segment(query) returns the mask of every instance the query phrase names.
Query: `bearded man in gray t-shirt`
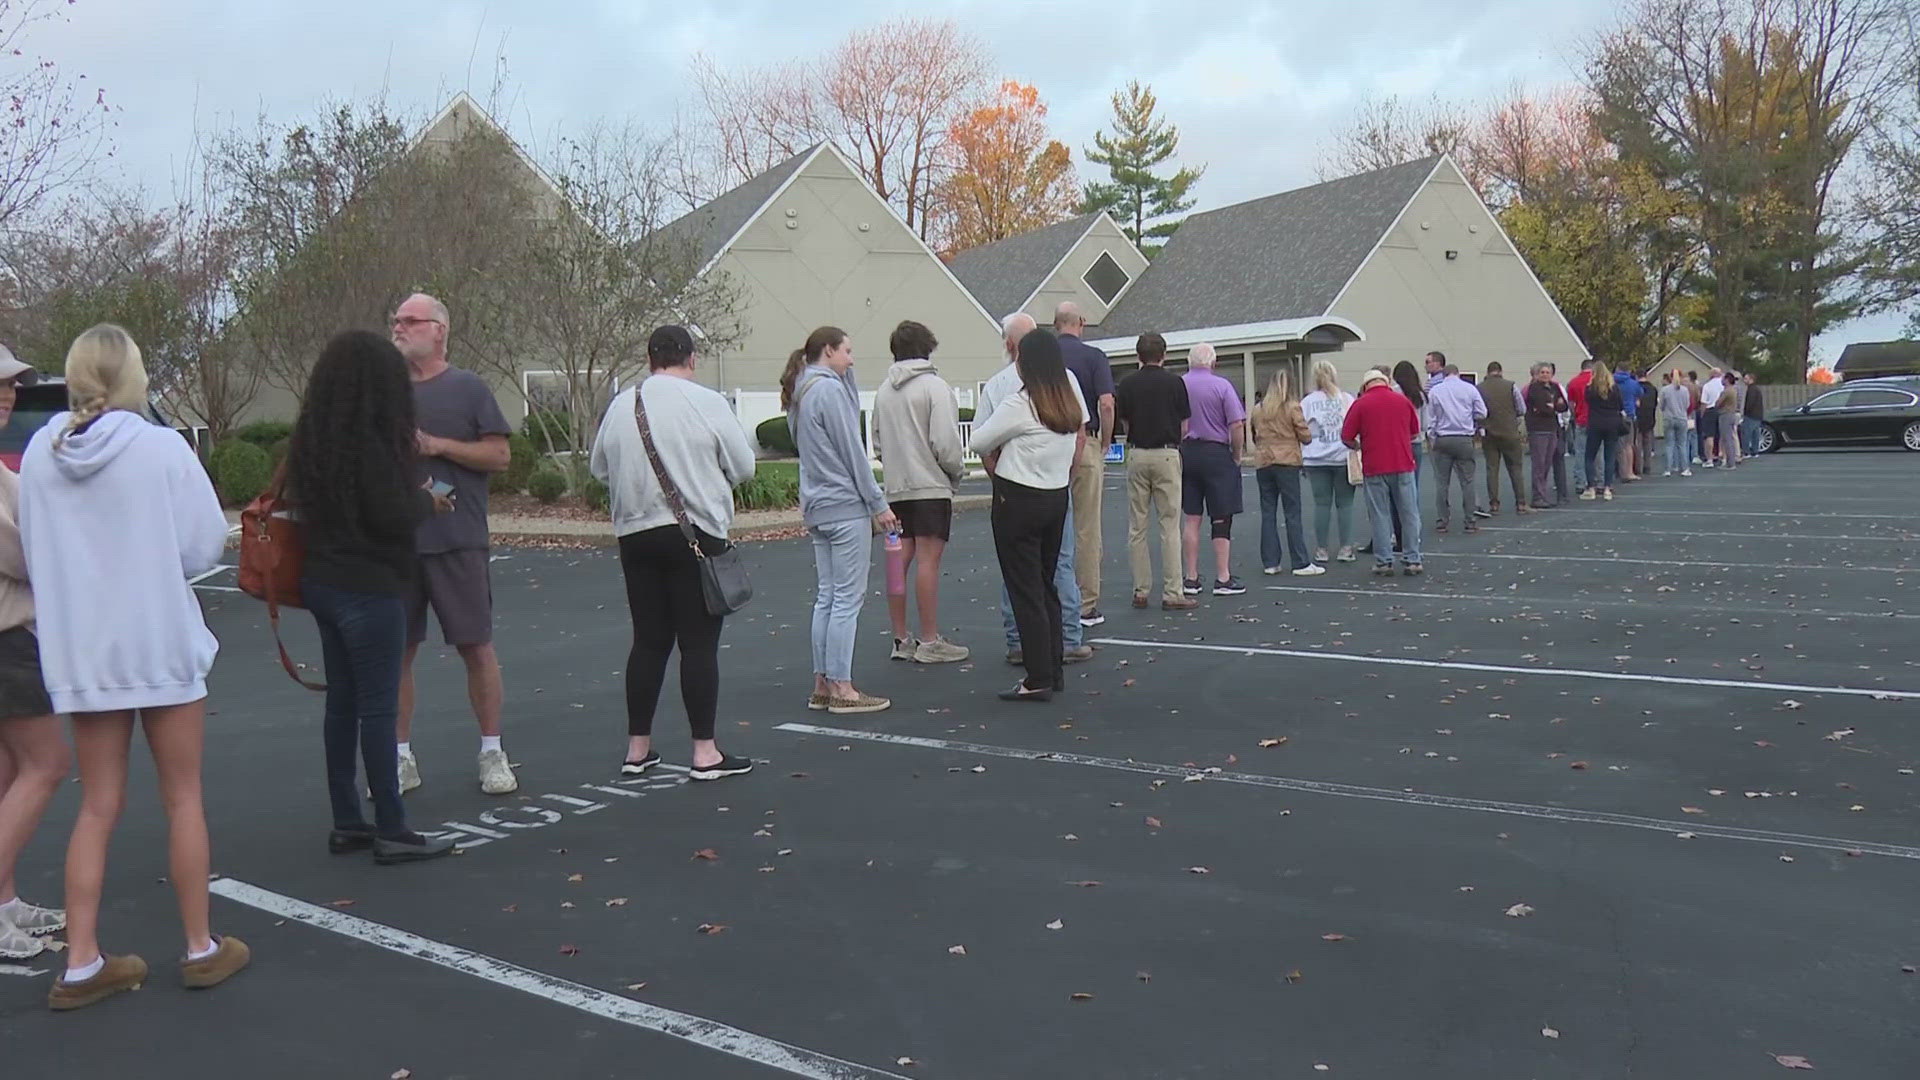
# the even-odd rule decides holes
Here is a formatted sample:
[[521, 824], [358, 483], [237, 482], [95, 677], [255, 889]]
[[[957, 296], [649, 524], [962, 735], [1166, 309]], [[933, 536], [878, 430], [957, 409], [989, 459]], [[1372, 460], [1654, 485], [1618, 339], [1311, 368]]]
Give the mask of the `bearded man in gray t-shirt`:
[[493, 644], [487, 509], [488, 475], [508, 468], [510, 428], [486, 382], [472, 372], [450, 366], [446, 356], [450, 317], [444, 304], [429, 295], [415, 293], [396, 309], [391, 324], [393, 341], [407, 361], [412, 382], [423, 481], [451, 486], [452, 512], [427, 519], [417, 534], [418, 563], [408, 602], [408, 632], [401, 679], [397, 728], [402, 793], [421, 785], [418, 767], [409, 742], [415, 697], [412, 667], [420, 645], [425, 639], [428, 607], [436, 614], [446, 643], [455, 647], [467, 668], [469, 697], [480, 728], [479, 780], [485, 794], [502, 795], [517, 791], [517, 783], [501, 743], [502, 676]]

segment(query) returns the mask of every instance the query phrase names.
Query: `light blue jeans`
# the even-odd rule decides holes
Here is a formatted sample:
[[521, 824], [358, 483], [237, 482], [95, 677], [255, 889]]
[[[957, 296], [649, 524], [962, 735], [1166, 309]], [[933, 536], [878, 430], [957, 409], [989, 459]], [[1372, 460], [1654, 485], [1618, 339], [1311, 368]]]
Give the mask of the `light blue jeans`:
[[1687, 420], [1669, 417], [1666, 420], [1666, 433], [1667, 469], [1677, 474], [1688, 469], [1690, 465], [1690, 457], [1695, 444], [1692, 434], [1687, 428]]
[[[1059, 594], [1062, 611], [1062, 632], [1064, 649], [1073, 650], [1082, 646], [1085, 632], [1080, 622], [1081, 597], [1075, 572], [1075, 541], [1072, 506], [1070, 497], [1059, 561], [1054, 570], [1054, 583]], [[1001, 608], [1007, 648], [1010, 652], [1021, 648], [1021, 640], [1012, 612], [1010, 597], [1003, 582], [1001, 597]]]
[[1588, 486], [1588, 477], [1586, 448], [1588, 440], [1588, 430], [1585, 426], [1575, 425], [1572, 429], [1572, 438], [1570, 454], [1573, 474], [1573, 487], [1576, 492], [1583, 490]]
[[1393, 565], [1394, 528], [1392, 514], [1397, 509], [1404, 548], [1400, 553], [1401, 560], [1408, 565], [1421, 565], [1421, 525], [1413, 471], [1365, 477], [1364, 486], [1371, 519], [1376, 567], [1389, 567]]
[[864, 517], [809, 527], [815, 557], [817, 577], [816, 597], [812, 612], [811, 635], [814, 673], [831, 681], [850, 682], [858, 619], [864, 601], [871, 560], [872, 528], [869, 519]]

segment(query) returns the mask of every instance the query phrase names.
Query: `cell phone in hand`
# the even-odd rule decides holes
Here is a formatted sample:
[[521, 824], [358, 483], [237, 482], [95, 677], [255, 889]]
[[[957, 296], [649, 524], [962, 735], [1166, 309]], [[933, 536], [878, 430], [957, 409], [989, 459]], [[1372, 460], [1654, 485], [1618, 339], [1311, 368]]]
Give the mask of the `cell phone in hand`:
[[437, 497], [452, 498], [454, 491], [453, 486], [449, 483], [439, 480], [433, 480], [428, 488], [431, 494]]

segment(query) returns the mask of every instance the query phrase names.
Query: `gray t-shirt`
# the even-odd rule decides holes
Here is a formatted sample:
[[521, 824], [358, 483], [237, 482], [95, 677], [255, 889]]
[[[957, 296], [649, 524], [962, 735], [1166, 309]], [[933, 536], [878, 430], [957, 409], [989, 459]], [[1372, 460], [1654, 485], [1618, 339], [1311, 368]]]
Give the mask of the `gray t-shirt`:
[[[476, 442], [489, 435], [507, 436], [512, 430], [487, 384], [471, 371], [450, 367], [431, 379], [412, 383], [417, 427], [430, 435], [462, 442]], [[444, 456], [423, 459], [425, 477], [453, 485], [453, 512], [431, 517], [420, 527], [417, 538], [418, 552], [423, 555], [488, 548], [488, 474], [457, 464]]]

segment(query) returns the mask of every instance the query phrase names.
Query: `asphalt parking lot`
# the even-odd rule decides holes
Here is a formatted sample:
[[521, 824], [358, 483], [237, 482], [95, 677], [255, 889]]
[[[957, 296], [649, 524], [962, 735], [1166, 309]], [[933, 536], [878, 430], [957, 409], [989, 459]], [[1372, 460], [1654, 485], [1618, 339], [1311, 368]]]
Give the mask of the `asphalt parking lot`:
[[[501, 549], [494, 583], [519, 796], [490, 800], [473, 783], [474, 735], [457, 660], [425, 654], [414, 740], [426, 785], [407, 798], [416, 826], [460, 834], [460, 858], [396, 869], [327, 854], [318, 701], [277, 670], [262, 608], [217, 576], [204, 582], [209, 621], [224, 642], [210, 703], [207, 785], [217, 873], [214, 923], [254, 946], [255, 966], [224, 988], [191, 995], [170, 978], [178, 940], [150, 766], [140, 765], [114, 851], [102, 934], [109, 950], [143, 952], [156, 971], [144, 990], [71, 1015], [44, 1011], [48, 958], [0, 970], [0, 1056], [6, 1076], [546, 1077], [1117, 1078], [1742, 1078], [1774, 1075], [1800, 1056], [1831, 1077], [1912, 1078], [1920, 1068], [1915, 897], [1920, 894], [1920, 602], [1920, 457], [1872, 452], [1778, 453], [1735, 471], [1625, 485], [1617, 498], [1431, 538], [1425, 577], [1374, 580], [1364, 560], [1316, 578], [1260, 576], [1252, 515], [1237, 528], [1237, 568], [1252, 590], [1184, 614], [1127, 608], [1124, 495], [1109, 477], [1100, 650], [1050, 706], [1008, 703], [987, 515], [957, 519], [942, 618], [976, 660], [944, 668], [890, 664], [877, 572], [855, 679], [896, 706], [870, 718], [807, 712], [812, 556], [803, 540], [753, 546], [757, 596], [724, 637], [721, 745], [765, 762], [751, 777], [700, 786], [673, 770], [619, 783], [627, 616], [610, 552]], [[20, 869], [22, 894], [54, 902], [75, 791], [59, 799]], [[656, 735], [669, 762], [687, 758], [672, 684]], [[317, 660], [310, 624], [296, 615], [289, 647]]]

